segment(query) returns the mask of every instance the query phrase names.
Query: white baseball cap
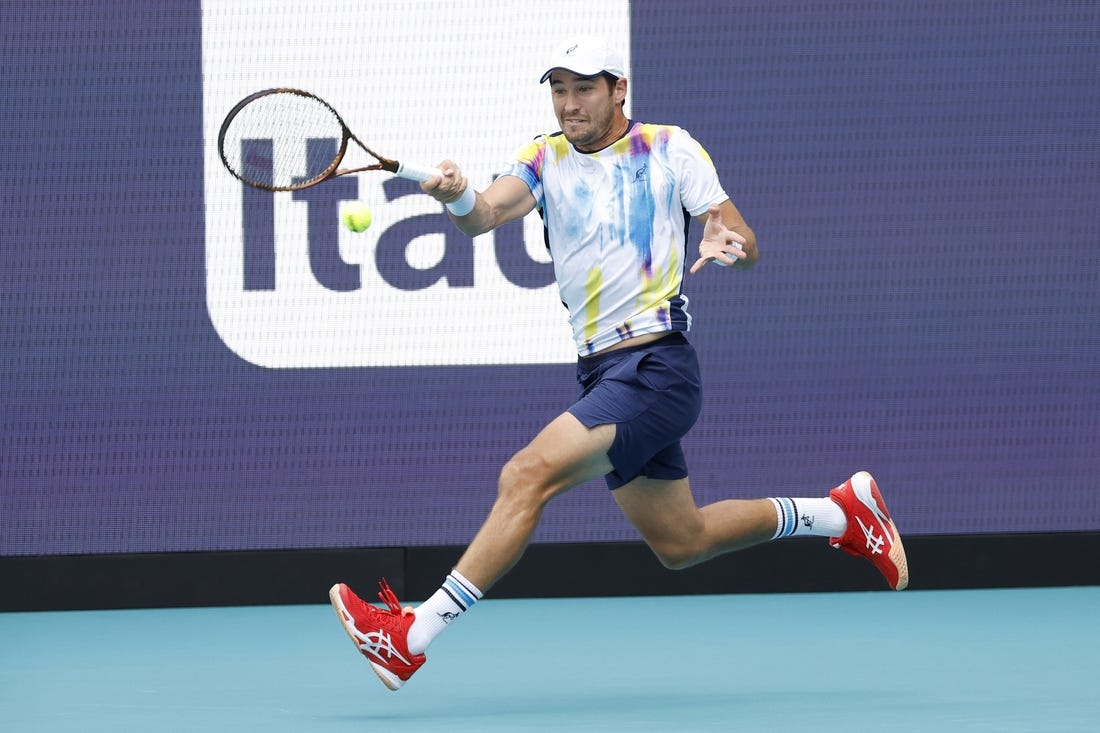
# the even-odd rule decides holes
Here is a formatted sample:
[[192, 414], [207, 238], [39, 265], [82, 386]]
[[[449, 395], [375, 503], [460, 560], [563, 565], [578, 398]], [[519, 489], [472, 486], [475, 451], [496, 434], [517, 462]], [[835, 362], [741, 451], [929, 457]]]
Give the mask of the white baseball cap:
[[595, 76], [605, 72], [619, 78], [626, 77], [622, 56], [602, 38], [594, 36], [581, 36], [570, 40], [562, 44], [553, 55], [539, 83], [545, 83], [555, 69], [564, 69], [580, 76]]

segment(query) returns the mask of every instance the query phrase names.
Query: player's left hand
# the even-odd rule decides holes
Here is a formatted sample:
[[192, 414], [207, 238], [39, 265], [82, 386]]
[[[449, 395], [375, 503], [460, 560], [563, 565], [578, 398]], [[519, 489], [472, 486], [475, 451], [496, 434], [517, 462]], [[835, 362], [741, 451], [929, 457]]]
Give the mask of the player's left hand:
[[690, 273], [694, 274], [708, 263], [713, 261], [717, 264], [724, 267], [732, 266], [741, 260], [746, 259], [747, 255], [742, 251], [742, 247], [747, 241], [743, 236], [725, 226], [720, 213], [719, 205], [714, 205], [707, 211], [707, 219], [704, 225], [703, 236], [699, 246], [700, 258], [690, 267]]

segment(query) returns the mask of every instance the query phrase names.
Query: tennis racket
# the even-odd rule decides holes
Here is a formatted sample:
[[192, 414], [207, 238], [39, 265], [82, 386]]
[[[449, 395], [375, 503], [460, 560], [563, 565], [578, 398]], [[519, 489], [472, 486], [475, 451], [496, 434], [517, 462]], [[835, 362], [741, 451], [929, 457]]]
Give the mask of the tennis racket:
[[[289, 191], [307, 188], [334, 177], [372, 170], [383, 170], [400, 177], [420, 182], [442, 174], [438, 168], [409, 165], [381, 156], [366, 145], [351, 131], [333, 107], [315, 95], [298, 89], [276, 88], [253, 93], [237, 103], [222, 123], [218, 139], [219, 154], [224, 165], [231, 174], [248, 185], [268, 191]], [[360, 167], [340, 168], [351, 140], [377, 162]], [[334, 140], [338, 141], [335, 150], [330, 142]]]

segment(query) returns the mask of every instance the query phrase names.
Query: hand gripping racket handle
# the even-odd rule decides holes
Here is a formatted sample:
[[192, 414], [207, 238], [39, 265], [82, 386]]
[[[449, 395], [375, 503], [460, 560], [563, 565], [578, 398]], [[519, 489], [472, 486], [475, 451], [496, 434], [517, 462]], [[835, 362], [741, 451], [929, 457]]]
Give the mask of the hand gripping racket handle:
[[440, 169], [433, 167], [420, 167], [415, 165], [403, 163], [398, 163], [398, 168], [395, 174], [399, 177], [419, 182], [427, 181], [430, 178], [443, 175]]

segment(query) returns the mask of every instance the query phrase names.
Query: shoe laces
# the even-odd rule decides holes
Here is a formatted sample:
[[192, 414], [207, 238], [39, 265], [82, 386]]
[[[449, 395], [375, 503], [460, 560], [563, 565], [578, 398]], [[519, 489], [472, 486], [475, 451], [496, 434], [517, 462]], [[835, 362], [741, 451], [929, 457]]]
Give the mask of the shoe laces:
[[397, 600], [397, 594], [393, 590], [389, 588], [389, 584], [384, 577], [383, 579], [378, 581], [378, 587], [383, 589], [378, 592], [378, 597], [386, 606], [390, 613], [400, 613], [401, 609], [400, 601]]
[[398, 598], [389, 585], [386, 579], [382, 578], [379, 584], [381, 589], [378, 595], [380, 599], [387, 607], [390, 613], [396, 616], [404, 615], [404, 611], [401, 606]]

